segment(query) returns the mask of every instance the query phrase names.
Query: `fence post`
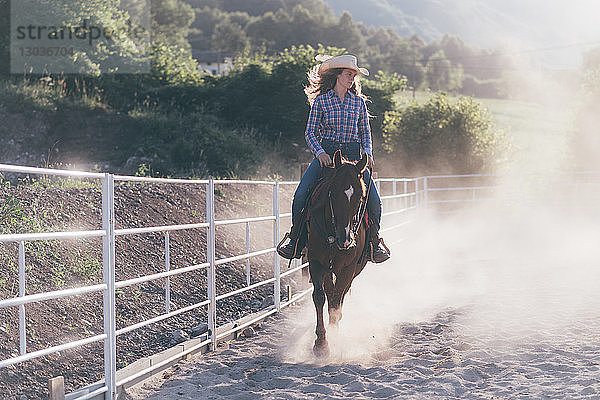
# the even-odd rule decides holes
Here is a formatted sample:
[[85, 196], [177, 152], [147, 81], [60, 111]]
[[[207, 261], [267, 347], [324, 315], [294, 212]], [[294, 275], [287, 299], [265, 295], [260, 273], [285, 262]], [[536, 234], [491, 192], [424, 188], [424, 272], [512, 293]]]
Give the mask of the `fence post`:
[[420, 212], [421, 204], [421, 197], [420, 186], [419, 182], [421, 178], [416, 178], [415, 182], [415, 186], [416, 200], [415, 198], [417, 208]]
[[[275, 182], [273, 193], [273, 214], [275, 218], [273, 226], [273, 232], [274, 248], [276, 248], [279, 242], [279, 225], [280, 221], [279, 212], [279, 182]], [[274, 293], [273, 297], [275, 309], [279, 312], [280, 310], [280, 297], [281, 299], [280, 290], [281, 285], [280, 272], [280, 259], [279, 255], [275, 249], [274, 256], [274, 276], [275, 280], [274, 285]]]
[[[170, 269], [170, 239], [168, 230], [165, 234], [165, 269], [168, 273]], [[170, 292], [170, 277], [167, 277], [165, 284], [165, 307], [166, 313], [170, 313], [170, 297], [171, 299]]]
[[211, 340], [211, 350], [215, 350], [217, 346], [216, 317], [216, 294], [215, 249], [215, 238], [216, 234], [215, 229], [214, 202], [214, 181], [211, 177], [209, 181], [206, 195], [207, 221], [209, 225], [207, 239], [207, 261], [209, 264], [207, 271], [207, 288], [209, 300], [208, 315], [208, 324]]
[[[19, 245], [19, 255], [18, 259], [19, 263], [19, 297], [25, 296], [26, 279], [25, 268], [25, 253], [24, 242], [20, 240]], [[22, 303], [19, 307], [19, 322], [20, 344], [20, 355], [26, 355], [26, 324], [25, 307]]]
[[424, 207], [426, 209], [428, 205], [428, 177], [424, 177], [423, 193]]
[[116, 328], [115, 321], [115, 246], [114, 223], [114, 175], [106, 173], [102, 181], [102, 224], [105, 235], [103, 238], [103, 281], [107, 287], [104, 293], [103, 299], [104, 333], [106, 337], [104, 344], [105, 384], [107, 388], [106, 398], [112, 400], [116, 399], [116, 336], [115, 332]]
[[[246, 222], [245, 230], [246, 250], [246, 254], [250, 254], [250, 230], [249, 226], [250, 226], [249, 222]], [[246, 260], [246, 280], [247, 286], [250, 286], [251, 282], [250, 260], [248, 257]]]
[[65, 400], [65, 395], [64, 376], [59, 376], [49, 379], [48, 382], [49, 400]]
[[[397, 194], [397, 182], [395, 178], [392, 182], [392, 193], [395, 197]], [[398, 209], [398, 205], [399, 203], [398, 198], [393, 197], [395, 198], [392, 200], [393, 204], [393, 209], [396, 210]]]

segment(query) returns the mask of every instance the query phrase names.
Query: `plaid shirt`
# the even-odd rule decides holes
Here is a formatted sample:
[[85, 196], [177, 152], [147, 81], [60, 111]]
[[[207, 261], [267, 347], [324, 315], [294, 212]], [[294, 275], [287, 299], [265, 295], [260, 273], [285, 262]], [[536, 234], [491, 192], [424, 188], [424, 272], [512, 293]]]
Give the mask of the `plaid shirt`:
[[305, 133], [306, 141], [315, 157], [324, 152], [318, 139], [326, 139], [344, 143], [351, 142], [358, 142], [365, 153], [372, 155], [371, 142], [371, 132], [365, 100], [352, 92], [348, 91], [342, 103], [333, 89], [316, 98], [311, 108]]

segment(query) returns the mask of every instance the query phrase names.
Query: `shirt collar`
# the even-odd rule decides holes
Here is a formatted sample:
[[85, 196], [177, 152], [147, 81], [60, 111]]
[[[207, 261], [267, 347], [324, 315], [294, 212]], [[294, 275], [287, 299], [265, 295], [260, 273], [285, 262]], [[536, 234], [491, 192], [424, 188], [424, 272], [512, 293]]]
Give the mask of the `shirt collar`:
[[[330, 96], [328, 97], [332, 98], [335, 97], [339, 99], [339, 98], [337, 95], [337, 94], [333, 88], [326, 93]], [[351, 91], [349, 89], [346, 93], [350, 99], [351, 97], [355, 94]], [[345, 99], [340, 99], [343, 104], [344, 100]]]

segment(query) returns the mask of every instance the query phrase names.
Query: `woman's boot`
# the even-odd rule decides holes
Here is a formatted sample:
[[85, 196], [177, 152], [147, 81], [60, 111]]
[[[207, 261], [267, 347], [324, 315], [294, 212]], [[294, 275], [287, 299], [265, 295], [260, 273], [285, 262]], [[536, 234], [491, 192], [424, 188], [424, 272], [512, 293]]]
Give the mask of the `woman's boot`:
[[379, 237], [378, 229], [376, 227], [374, 223], [371, 227], [370, 238], [371, 243], [370, 256], [370, 261], [376, 263], [380, 263], [385, 261], [390, 258], [390, 252], [382, 238]]
[[[289, 233], [287, 233], [277, 246], [277, 251], [280, 256], [287, 259], [297, 258], [301, 258], [302, 254], [301, 253], [305, 245], [306, 241], [305, 235], [302, 231], [305, 223], [301, 223], [301, 218], [298, 219], [300, 220], [294, 221]], [[289, 237], [289, 242], [284, 246], [283, 244]]]

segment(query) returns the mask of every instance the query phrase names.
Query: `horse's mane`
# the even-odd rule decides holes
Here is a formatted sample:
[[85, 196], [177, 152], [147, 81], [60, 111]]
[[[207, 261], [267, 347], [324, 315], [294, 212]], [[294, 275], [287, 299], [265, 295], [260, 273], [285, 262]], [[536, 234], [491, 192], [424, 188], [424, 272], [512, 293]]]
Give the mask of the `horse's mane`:
[[333, 181], [334, 173], [331, 173], [318, 182], [314, 189], [310, 202], [310, 208], [315, 209], [324, 206], [328, 198], [328, 188], [332, 185]]
[[[328, 188], [333, 184], [336, 173], [336, 169], [327, 167], [323, 172], [325, 176], [316, 186], [313, 193], [311, 200], [311, 208], [315, 209], [324, 206], [328, 198]], [[362, 196], [365, 197], [367, 192], [365, 183], [363, 178], [359, 176], [359, 181], [361, 185], [362, 192]], [[356, 164], [353, 162], [342, 158], [342, 164], [350, 164], [354, 166]]]

